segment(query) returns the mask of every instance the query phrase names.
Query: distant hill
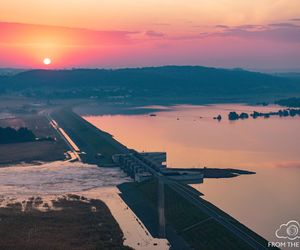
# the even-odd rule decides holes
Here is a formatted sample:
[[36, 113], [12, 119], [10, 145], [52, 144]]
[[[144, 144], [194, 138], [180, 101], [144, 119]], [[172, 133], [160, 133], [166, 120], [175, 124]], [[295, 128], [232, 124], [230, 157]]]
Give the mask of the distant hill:
[[287, 78], [298, 80], [300, 80], [300, 72], [288, 72], [284, 73], [276, 73], [272, 75], [277, 76]]
[[7, 68], [0, 68], [0, 75], [13, 75], [17, 74], [21, 72], [27, 71], [29, 70], [23, 69]]
[[273, 93], [300, 93], [300, 83], [298, 80], [255, 72], [246, 71], [241, 69], [223, 69], [195, 66], [165, 66], [161, 67], [131, 68], [113, 70], [101, 69], [84, 69], [62, 70], [34, 70], [23, 72], [10, 76], [4, 76], [0, 77], [0, 87], [8, 93], [19, 91], [23, 92], [27, 95], [36, 95], [37, 90], [41, 96], [55, 97], [64, 96], [69, 98], [76, 97], [90, 97], [92, 96], [101, 97], [109, 95], [145, 97], [182, 96], [202, 96], [251, 95]]
[[294, 107], [299, 108], [300, 108], [300, 98], [292, 97], [294, 98], [282, 99], [275, 102], [275, 103], [282, 106], [291, 107], [296, 108]]

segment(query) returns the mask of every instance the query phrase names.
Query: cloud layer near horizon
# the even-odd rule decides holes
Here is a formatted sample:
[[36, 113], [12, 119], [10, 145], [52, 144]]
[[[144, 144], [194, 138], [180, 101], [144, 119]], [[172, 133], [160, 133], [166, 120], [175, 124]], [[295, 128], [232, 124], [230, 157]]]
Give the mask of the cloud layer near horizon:
[[[42, 58], [48, 56], [53, 57], [58, 62], [55, 67], [82, 66], [129, 66], [169, 64], [206, 64], [215, 65], [218, 60], [221, 66], [245, 66], [241, 61], [247, 57], [249, 61], [245, 64], [250, 66], [255, 64], [255, 52], [258, 59], [263, 55], [269, 57], [279, 57], [285, 60], [284, 64], [298, 64], [294, 66], [300, 67], [300, 60], [295, 57], [300, 55], [300, 23], [297, 17], [288, 21], [259, 25], [252, 24], [233, 26], [222, 24], [206, 27], [190, 25], [192, 29], [185, 32], [171, 32], [169, 26], [165, 24], [160, 26], [158, 30], [96, 30], [59, 26], [28, 24], [20, 23], [0, 22], [0, 52], [1, 66], [25, 66], [34, 67], [39, 64]], [[224, 64], [225, 57], [231, 55], [231, 61]], [[274, 67], [284, 67], [277, 63]], [[270, 63], [274, 63], [274, 59], [270, 58]], [[213, 50], [217, 54], [210, 54]]]
[[[162, 40], [182, 40], [203, 39], [210, 36], [230, 36], [240, 38], [268, 39], [279, 42], [283, 41], [300, 43], [300, 23], [283, 22], [279, 23], [273, 23], [266, 25], [255, 25], [251, 24], [235, 26], [229, 26], [220, 24], [212, 27], [210, 32], [199, 32], [196, 30], [191, 34], [175, 35], [153, 30], [141, 31], [109, 30], [95, 30], [72, 27], [42, 25], [18, 23], [0, 22], [0, 44], [35, 44], [40, 45], [43, 43], [49, 43], [52, 41], [58, 41], [63, 45], [102, 45], [125, 44], [138, 41], [143, 42], [154, 38]], [[195, 26], [200, 29], [201, 29], [201, 26]]]

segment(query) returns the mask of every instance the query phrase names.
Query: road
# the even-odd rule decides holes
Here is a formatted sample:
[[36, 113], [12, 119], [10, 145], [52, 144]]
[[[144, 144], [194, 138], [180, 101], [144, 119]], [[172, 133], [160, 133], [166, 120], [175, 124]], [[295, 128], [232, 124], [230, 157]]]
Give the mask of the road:
[[241, 229], [232, 222], [230, 221], [226, 218], [221, 215], [215, 210], [206, 205], [200, 198], [195, 196], [195, 194], [191, 192], [188, 188], [181, 184], [173, 181], [171, 180], [165, 180], [165, 183], [169, 185], [172, 189], [184, 197], [189, 201], [200, 209], [216, 221], [222, 225], [230, 231], [236, 236], [241, 239], [254, 249], [269, 249], [268, 247], [263, 245], [242, 229]]
[[79, 148], [70, 137], [58, 124], [51, 116], [49, 110], [43, 110], [42, 112], [46, 117], [50, 123], [51, 126], [55, 129], [57, 133], [66, 143], [69, 147], [70, 148], [70, 152], [67, 152], [70, 157], [71, 158], [67, 160], [70, 161], [77, 161], [75, 160], [81, 161], [81, 159], [79, 155], [80, 150]]
[[56, 110], [51, 113], [51, 116], [67, 134], [71, 137], [72, 141], [76, 144], [81, 151], [86, 153], [80, 155], [82, 162], [89, 164], [94, 164], [103, 167], [110, 167], [114, 165], [114, 163], [112, 160], [112, 155], [117, 154], [123, 153], [127, 153], [128, 149], [117, 141], [109, 134], [105, 132], [100, 130], [89, 123], [78, 115], [74, 113], [68, 109], [59, 109], [61, 110]]

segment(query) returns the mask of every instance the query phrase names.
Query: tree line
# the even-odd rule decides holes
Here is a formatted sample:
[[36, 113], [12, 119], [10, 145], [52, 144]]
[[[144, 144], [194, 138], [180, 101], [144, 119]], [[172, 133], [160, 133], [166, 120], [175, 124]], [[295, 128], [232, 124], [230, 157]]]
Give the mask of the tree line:
[[35, 141], [36, 139], [36, 137], [32, 131], [27, 128], [23, 127], [16, 129], [10, 127], [2, 128], [0, 126], [0, 144], [13, 143], [24, 142]]

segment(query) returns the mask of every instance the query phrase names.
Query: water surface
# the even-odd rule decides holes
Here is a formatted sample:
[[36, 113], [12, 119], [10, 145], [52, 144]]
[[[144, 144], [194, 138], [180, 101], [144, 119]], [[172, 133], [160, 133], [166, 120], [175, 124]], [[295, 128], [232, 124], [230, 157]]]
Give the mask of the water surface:
[[[86, 197], [90, 199], [99, 199], [105, 202], [113, 216], [117, 221], [123, 232], [125, 240], [124, 244], [138, 250], [168, 249], [168, 240], [153, 238], [136, 216], [123, 201], [119, 195], [120, 192], [116, 186], [121, 183], [131, 181], [131, 179], [126, 176], [124, 172], [117, 168], [100, 168], [95, 165], [84, 164], [80, 162], [66, 162], [58, 161], [56, 162], [46, 163], [39, 165], [18, 165], [0, 168], [0, 208], [19, 202], [24, 207], [31, 197], [40, 197], [43, 203], [35, 207], [41, 211], [48, 211], [48, 207], [53, 210], [57, 209], [53, 205], [53, 200], [56, 200], [63, 196], [71, 193]], [[42, 206], [47, 203], [47, 207]]]
[[[262, 118], [233, 121], [228, 121], [227, 116], [230, 111], [245, 112], [279, 110], [277, 106], [260, 107], [241, 105], [228, 105], [196, 106], [178, 106], [169, 108], [157, 113], [157, 116], [141, 115], [87, 116], [83, 117], [96, 126], [114, 135], [116, 139], [131, 148], [141, 151], [167, 151], [167, 163], [169, 167], [223, 167], [238, 168], [255, 171], [257, 175], [241, 176], [236, 178], [207, 180], [202, 184], [193, 186], [205, 194], [204, 198], [212, 202], [269, 240], [275, 240], [275, 231], [281, 224], [291, 220], [300, 220], [300, 198], [299, 194], [300, 186], [300, 117], [272, 117], [268, 119]], [[211, 117], [222, 114], [223, 120], [219, 122]]]

